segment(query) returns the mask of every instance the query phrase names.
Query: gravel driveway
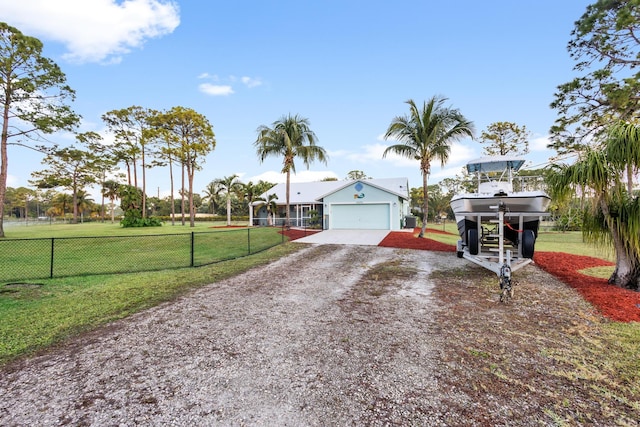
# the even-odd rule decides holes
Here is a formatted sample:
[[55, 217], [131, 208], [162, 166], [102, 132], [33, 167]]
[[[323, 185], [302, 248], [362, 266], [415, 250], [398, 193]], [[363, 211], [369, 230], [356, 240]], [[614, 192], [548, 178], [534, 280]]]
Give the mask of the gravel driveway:
[[431, 270], [465, 263], [450, 254], [365, 246], [313, 245], [271, 264], [200, 289], [180, 299], [146, 311], [80, 337], [48, 353], [4, 368], [0, 373], [0, 417], [2, 425], [279, 425], [445, 425], [437, 380], [438, 354], [443, 339], [434, 319], [435, 306], [428, 277]]

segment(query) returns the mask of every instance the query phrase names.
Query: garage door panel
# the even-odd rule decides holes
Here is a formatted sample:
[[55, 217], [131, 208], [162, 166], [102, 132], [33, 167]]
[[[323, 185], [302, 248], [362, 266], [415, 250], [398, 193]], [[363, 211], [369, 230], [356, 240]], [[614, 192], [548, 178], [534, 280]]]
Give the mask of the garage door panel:
[[336, 205], [332, 206], [332, 214], [331, 229], [390, 229], [390, 209], [388, 204], [354, 204], [352, 205]]

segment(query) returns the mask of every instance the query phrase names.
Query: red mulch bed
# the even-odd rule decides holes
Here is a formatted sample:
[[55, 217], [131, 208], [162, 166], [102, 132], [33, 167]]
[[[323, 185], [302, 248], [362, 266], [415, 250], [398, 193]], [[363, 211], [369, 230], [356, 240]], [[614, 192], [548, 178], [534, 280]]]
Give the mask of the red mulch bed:
[[[608, 261], [597, 258], [563, 253], [545, 252], [536, 252], [534, 260], [537, 265], [557, 278], [575, 289], [589, 302], [599, 310], [601, 314], [615, 321], [626, 322], [640, 322], [640, 292], [624, 289], [608, 284], [606, 279], [595, 278], [578, 272], [587, 268], [615, 265]], [[378, 246], [412, 249], [451, 252], [456, 252], [455, 245], [446, 244], [427, 238], [417, 238], [420, 228], [416, 228], [413, 233], [397, 231], [391, 231]], [[290, 229], [283, 233], [292, 240], [303, 237], [316, 231]], [[428, 228], [426, 235], [432, 234], [452, 234], [438, 229]]]
[[540, 267], [575, 289], [589, 302], [596, 307], [605, 316], [613, 320], [623, 322], [640, 322], [640, 292], [621, 288], [608, 284], [606, 279], [595, 278], [578, 272], [583, 269], [601, 266], [610, 266], [615, 265], [608, 261], [592, 257], [552, 252], [536, 252], [533, 259]]
[[[455, 252], [457, 248], [453, 245], [443, 243], [427, 238], [419, 238], [415, 235], [420, 232], [420, 228], [416, 228], [413, 233], [402, 231], [392, 231], [383, 239], [379, 246], [411, 249], [429, 250], [434, 251]], [[451, 234], [440, 230], [428, 228], [426, 234], [427, 235], [431, 233], [438, 234]]]
[[281, 230], [280, 233], [284, 235], [290, 239], [290, 240], [294, 240], [299, 239], [319, 232], [322, 230], [296, 229], [292, 229], [294, 228], [287, 230]]

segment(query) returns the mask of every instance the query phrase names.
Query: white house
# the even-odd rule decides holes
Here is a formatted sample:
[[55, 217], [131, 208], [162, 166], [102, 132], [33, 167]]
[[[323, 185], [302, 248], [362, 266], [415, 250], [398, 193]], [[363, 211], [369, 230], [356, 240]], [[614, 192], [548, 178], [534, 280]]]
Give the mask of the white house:
[[[398, 230], [404, 227], [405, 218], [409, 213], [409, 193], [408, 180], [404, 178], [391, 178], [387, 179], [368, 179], [349, 181], [327, 181], [290, 184], [290, 210], [291, 226], [310, 226], [315, 221], [324, 229], [375, 229]], [[269, 195], [276, 194], [278, 211], [274, 219], [267, 218], [267, 210], [263, 201], [256, 201], [251, 204], [259, 208], [255, 218], [253, 218], [253, 209], [250, 209], [250, 224], [255, 225], [281, 225], [285, 222], [286, 196], [286, 184], [279, 184], [259, 197], [267, 201]]]

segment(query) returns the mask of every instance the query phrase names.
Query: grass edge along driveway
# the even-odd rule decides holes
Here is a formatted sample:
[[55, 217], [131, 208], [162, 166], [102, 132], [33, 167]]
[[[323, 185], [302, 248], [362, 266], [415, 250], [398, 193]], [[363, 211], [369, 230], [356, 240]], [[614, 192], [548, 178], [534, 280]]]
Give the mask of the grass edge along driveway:
[[196, 287], [211, 284], [254, 267], [267, 264], [299, 249], [300, 245], [293, 243], [286, 243], [252, 255], [201, 267], [126, 274], [71, 277], [44, 280], [4, 289], [0, 296], [0, 365], [25, 355], [29, 355], [81, 332], [93, 329], [110, 322], [175, 298]]

